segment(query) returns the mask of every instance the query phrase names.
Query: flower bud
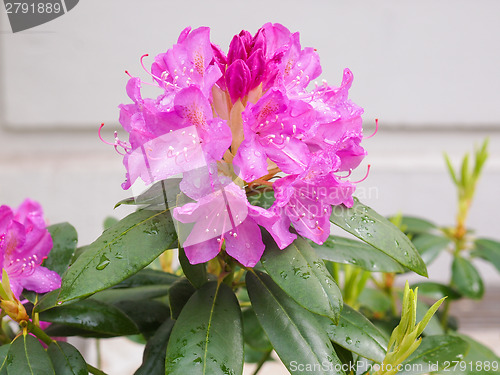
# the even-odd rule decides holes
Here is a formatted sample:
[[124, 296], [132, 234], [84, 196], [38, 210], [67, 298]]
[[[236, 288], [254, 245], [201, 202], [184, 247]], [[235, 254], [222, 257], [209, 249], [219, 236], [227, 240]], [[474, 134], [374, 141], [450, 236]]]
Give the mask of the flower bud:
[[244, 97], [248, 93], [251, 80], [251, 75], [250, 71], [248, 67], [242, 59], [238, 59], [227, 68], [226, 75], [226, 83], [231, 99], [234, 104], [238, 99]]
[[14, 301], [4, 300], [0, 300], [0, 307], [2, 310], [4, 312], [15, 321], [18, 322], [25, 321], [29, 320], [29, 316], [28, 316], [24, 307], [16, 298]]
[[247, 57], [247, 53], [245, 47], [245, 46], [241, 37], [237, 35], [235, 35], [232, 40], [230, 44], [229, 49], [227, 56], [227, 62], [228, 66], [232, 65], [236, 60], [240, 59], [244, 61], [246, 61]]
[[257, 49], [259, 50], [254, 51], [247, 61], [247, 65], [250, 70], [251, 74], [251, 79], [249, 89], [250, 90], [258, 86], [262, 81], [265, 70], [265, 60], [264, 55], [262, 49]]

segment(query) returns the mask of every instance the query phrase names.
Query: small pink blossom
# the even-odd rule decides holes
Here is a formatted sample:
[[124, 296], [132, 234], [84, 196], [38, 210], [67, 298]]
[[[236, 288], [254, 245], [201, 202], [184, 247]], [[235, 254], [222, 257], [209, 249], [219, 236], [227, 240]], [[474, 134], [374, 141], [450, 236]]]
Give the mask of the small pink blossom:
[[61, 287], [61, 278], [57, 273], [40, 265], [48, 255], [52, 247], [52, 239], [46, 227], [41, 206], [36, 202], [27, 198], [16, 211], [5, 205], [0, 206], [0, 265], [8, 274], [12, 291], [18, 299], [24, 288], [39, 293], [45, 293]]

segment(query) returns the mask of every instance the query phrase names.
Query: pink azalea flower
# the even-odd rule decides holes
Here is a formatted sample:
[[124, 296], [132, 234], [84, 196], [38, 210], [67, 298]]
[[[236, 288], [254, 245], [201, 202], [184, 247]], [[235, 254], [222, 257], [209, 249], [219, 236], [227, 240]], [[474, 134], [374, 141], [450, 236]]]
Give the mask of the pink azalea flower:
[[18, 299], [24, 288], [39, 293], [45, 293], [61, 287], [61, 278], [57, 273], [46, 268], [41, 265], [52, 248], [52, 239], [46, 227], [41, 206], [36, 202], [27, 198], [16, 211], [7, 206], [0, 206], [0, 267], [7, 271], [14, 296], [15, 295]]
[[[264, 249], [259, 226], [267, 230], [282, 250], [296, 238], [291, 227], [300, 235], [322, 244], [330, 234], [329, 219], [333, 205], [351, 205], [355, 184], [348, 180], [351, 170], [358, 166], [366, 154], [362, 146], [362, 109], [348, 99], [348, 93], [353, 81], [353, 74], [346, 68], [340, 87], [330, 86], [326, 82], [309, 91], [311, 84], [322, 72], [319, 56], [315, 49], [301, 46], [299, 33], [292, 33], [282, 25], [267, 23], [254, 34], [244, 30], [232, 38], [227, 53], [211, 42], [208, 27], [182, 30], [176, 44], [166, 52], [156, 56], [149, 73], [161, 94], [155, 99], [141, 98], [141, 80], [131, 77], [126, 90], [134, 104], [121, 105], [120, 122], [129, 134], [129, 143], [116, 139], [114, 146], [124, 149], [124, 161], [128, 175], [123, 187], [128, 188], [139, 178], [147, 184], [178, 174], [184, 176], [179, 188], [194, 201], [174, 209], [174, 219], [191, 226], [182, 244], [191, 263], [206, 262], [224, 250], [246, 267], [256, 265]], [[250, 205], [246, 196], [260, 186], [273, 187], [276, 199], [272, 207], [265, 209]]]

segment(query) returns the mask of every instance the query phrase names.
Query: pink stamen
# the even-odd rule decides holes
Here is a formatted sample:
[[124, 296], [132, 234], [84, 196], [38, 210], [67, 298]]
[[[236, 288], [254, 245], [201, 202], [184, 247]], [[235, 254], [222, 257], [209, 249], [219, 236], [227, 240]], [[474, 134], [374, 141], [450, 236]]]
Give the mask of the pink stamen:
[[104, 123], [102, 123], [98, 131], [98, 135], [101, 141], [106, 144], [110, 145], [115, 146], [115, 143], [111, 143], [103, 139], [102, 134], [101, 136], [101, 131], [104, 126]]
[[352, 173], [352, 169], [349, 169], [349, 171], [347, 175], [345, 176], [338, 176], [338, 178], [342, 179], [350, 177], [350, 176]]
[[369, 164], [368, 163], [367, 170], [365, 177], [358, 181], [352, 182], [352, 183], [356, 184], [362, 182], [367, 179], [368, 176], [370, 171], [371, 165]]
[[145, 66], [143, 60], [146, 57], [150, 55], [148, 54], [144, 54], [146, 55], [141, 56], [140, 61], [142, 68], [151, 76], [155, 79], [160, 81], [160, 82], [164, 81], [162, 79], [156, 76], [149, 71]]
[[128, 71], [129, 70], [125, 70], [125, 72], [130, 78], [134, 78], [133, 77]]
[[376, 127], [374, 131], [371, 135], [364, 137], [362, 138], [364, 139], [368, 139], [373, 137], [378, 131], [379, 127], [378, 123], [378, 119], [375, 119]]
[[[123, 153], [118, 150], [119, 145], [114, 145], [114, 147], [117, 153], [123, 156], [127, 155], [125, 154], [127, 153]], [[123, 147], [122, 145], [121, 147]]]

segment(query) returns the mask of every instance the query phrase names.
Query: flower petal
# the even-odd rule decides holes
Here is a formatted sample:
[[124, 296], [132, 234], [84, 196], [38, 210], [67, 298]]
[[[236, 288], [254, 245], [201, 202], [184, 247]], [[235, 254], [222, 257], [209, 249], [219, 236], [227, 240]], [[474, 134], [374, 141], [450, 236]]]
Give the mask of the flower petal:
[[[32, 274], [28, 276], [23, 276], [18, 278], [14, 278], [15, 282], [23, 288], [29, 290], [39, 293], [44, 293], [60, 288], [61, 284], [61, 279], [59, 275], [55, 272], [50, 270], [42, 266], [40, 266], [35, 268]], [[20, 293], [16, 295], [19, 296]]]
[[259, 227], [252, 218], [247, 217], [242, 223], [235, 228], [233, 232], [229, 233], [226, 237], [226, 252], [246, 267], [254, 267], [260, 259], [264, 251], [265, 247], [264, 243], [262, 241], [261, 232]]

